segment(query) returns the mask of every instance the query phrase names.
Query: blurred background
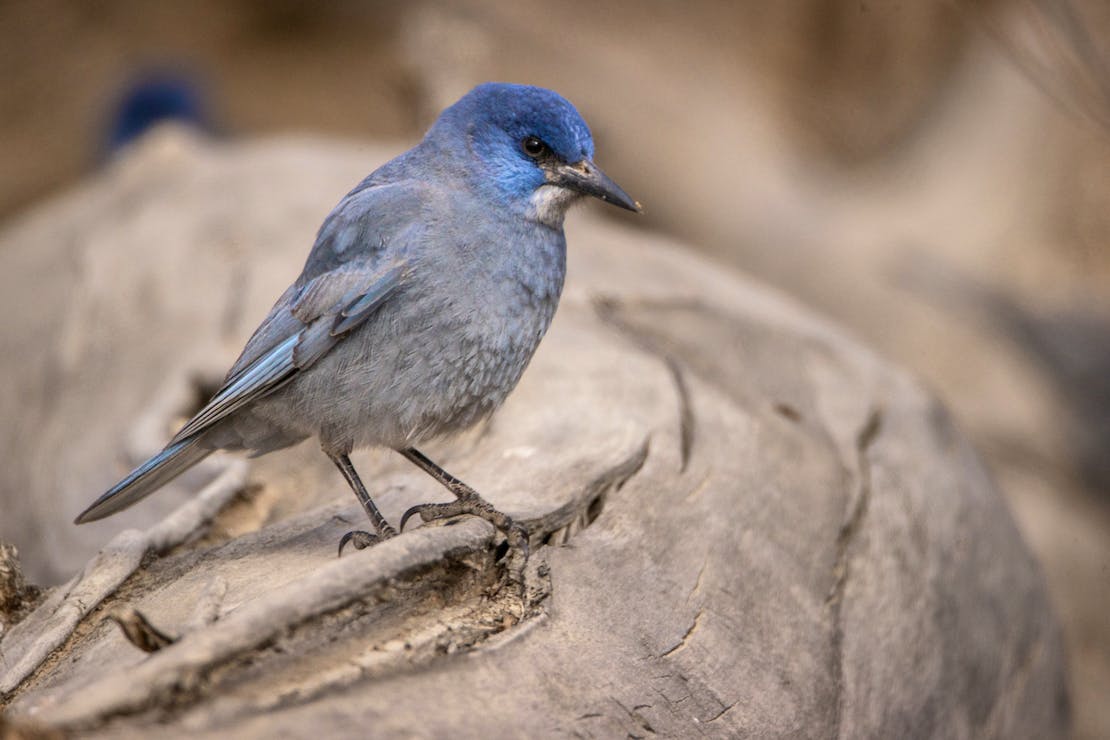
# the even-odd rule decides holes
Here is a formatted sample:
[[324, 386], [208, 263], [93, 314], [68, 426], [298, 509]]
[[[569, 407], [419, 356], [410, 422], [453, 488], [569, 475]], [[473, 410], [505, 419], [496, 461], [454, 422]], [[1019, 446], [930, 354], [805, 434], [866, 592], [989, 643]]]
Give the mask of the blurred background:
[[[335, 2], [203, 0], [189, 2], [6, 0], [0, 8], [0, 222], [8, 222], [95, 173], [159, 119], [178, 119], [219, 141], [295, 132], [407, 148], [441, 109], [479, 81], [504, 80], [551, 86], [576, 103], [594, 128], [600, 165], [645, 204], [646, 216], [628, 225], [670, 233], [706, 255], [757, 276], [847, 326], [885, 355], [911, 369], [945, 399], [989, 463], [1043, 567], [1069, 646], [1077, 737], [1110, 737], [1110, 279], [1110, 2], [1087, 0], [681, 2], [653, 0]], [[6, 482], [0, 498], [21, 495]]]

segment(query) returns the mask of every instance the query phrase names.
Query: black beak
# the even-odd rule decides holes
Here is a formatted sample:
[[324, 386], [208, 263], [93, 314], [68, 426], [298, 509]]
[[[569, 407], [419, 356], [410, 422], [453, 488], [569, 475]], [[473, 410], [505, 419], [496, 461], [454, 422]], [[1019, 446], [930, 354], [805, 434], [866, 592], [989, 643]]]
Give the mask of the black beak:
[[561, 165], [554, 169], [549, 178], [550, 182], [586, 195], [595, 197], [619, 207], [638, 213], [642, 211], [640, 204], [632, 198], [590, 160], [583, 160], [577, 163]]

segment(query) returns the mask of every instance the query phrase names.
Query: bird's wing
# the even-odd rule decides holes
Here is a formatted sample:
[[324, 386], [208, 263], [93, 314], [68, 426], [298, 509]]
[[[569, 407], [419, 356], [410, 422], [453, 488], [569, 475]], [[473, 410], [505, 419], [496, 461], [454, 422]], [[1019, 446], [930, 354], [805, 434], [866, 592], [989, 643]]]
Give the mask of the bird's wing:
[[323, 273], [336, 270], [349, 263], [377, 259], [377, 255], [396, 254], [403, 245], [406, 233], [410, 236], [431, 213], [442, 218], [445, 205], [443, 191], [426, 182], [409, 180], [383, 184], [361, 185], [346, 196], [323, 222], [298, 282], [301, 286]]
[[373, 268], [363, 263], [346, 265], [342, 268], [319, 275], [305, 285], [294, 299], [272, 312], [269, 323], [271, 328], [289, 328], [289, 332], [267, 351], [240, 367], [238, 363], [221, 388], [203, 408], [176, 434], [171, 443], [175, 443], [204, 431], [243, 406], [272, 392], [311, 365], [375, 312], [402, 283], [405, 275], [405, 262], [397, 261]]
[[428, 203], [438, 199], [428, 184], [411, 181], [356, 188], [341, 201], [324, 222], [300, 277], [282, 296], [248, 342], [217, 394], [174, 436], [174, 443], [203, 431], [245, 405], [274, 391], [297, 373], [311, 365], [375, 312], [402, 283], [406, 272], [405, 253], [410, 242], [418, 236]]
[[[418, 234], [430, 203], [437, 211], [443, 198], [428, 184], [409, 180], [368, 186], [365, 181], [342, 200], [324, 221], [301, 274], [296, 281], [277, 301], [266, 318], [251, 336], [227, 377], [226, 382], [294, 334], [301, 331], [313, 310], [319, 315], [333, 307], [325, 304], [330, 295], [343, 292], [339, 286], [357, 287], [360, 281], [365, 282], [364, 269], [403, 254]], [[295, 303], [300, 306], [296, 315], [291, 311]]]

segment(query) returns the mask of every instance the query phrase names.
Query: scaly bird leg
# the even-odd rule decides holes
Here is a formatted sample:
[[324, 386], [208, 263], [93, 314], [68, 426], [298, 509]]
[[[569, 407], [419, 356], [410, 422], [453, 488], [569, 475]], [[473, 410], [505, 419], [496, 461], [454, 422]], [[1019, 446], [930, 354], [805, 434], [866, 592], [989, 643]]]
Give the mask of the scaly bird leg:
[[348, 532], [342, 537], [339, 543], [338, 552], [341, 557], [343, 549], [349, 542], [357, 549], [362, 549], [383, 540], [396, 536], [397, 532], [387, 521], [380, 512], [368, 493], [347, 454], [335, 455], [328, 453], [330, 457], [339, 469], [359, 500], [376, 530], [377, 534], [373, 534], [360, 530]]
[[486, 501], [472, 488], [437, 465], [415, 448], [407, 448], [398, 452], [447, 488], [456, 498], [454, 502], [424, 504], [411, 507], [403, 514], [399, 529], [404, 530], [405, 524], [412, 515], [417, 514], [426, 522], [462, 515], [472, 515], [486, 520], [505, 535], [510, 547], [523, 554], [523, 560], [527, 560], [529, 543], [526, 529]]

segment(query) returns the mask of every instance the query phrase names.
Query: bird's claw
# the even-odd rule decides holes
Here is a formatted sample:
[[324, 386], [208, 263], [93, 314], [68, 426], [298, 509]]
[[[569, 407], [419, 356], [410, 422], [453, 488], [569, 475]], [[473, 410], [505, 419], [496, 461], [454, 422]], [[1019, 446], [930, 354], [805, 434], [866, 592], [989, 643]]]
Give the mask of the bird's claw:
[[383, 537], [362, 530], [348, 531], [341, 539], [338, 546], [338, 556], [341, 557], [344, 549], [347, 544], [352, 544], [356, 550], [361, 550], [378, 543], [383, 540]]
[[407, 522], [413, 516], [418, 514], [424, 523], [464, 515], [475, 516], [489, 522], [505, 536], [510, 548], [519, 551], [523, 556], [523, 560], [527, 560], [529, 553], [529, 541], [527, 529], [507, 515], [497, 510], [481, 498], [464, 496], [447, 503], [431, 503], [412, 506], [401, 517], [399, 529], [403, 533]]
[[399, 531], [404, 532], [407, 521], [415, 514], [419, 514], [423, 522], [427, 523], [435, 520], [444, 519], [468, 513], [462, 506], [461, 499], [448, 503], [434, 503], [414, 505], [404, 512], [399, 523]]

